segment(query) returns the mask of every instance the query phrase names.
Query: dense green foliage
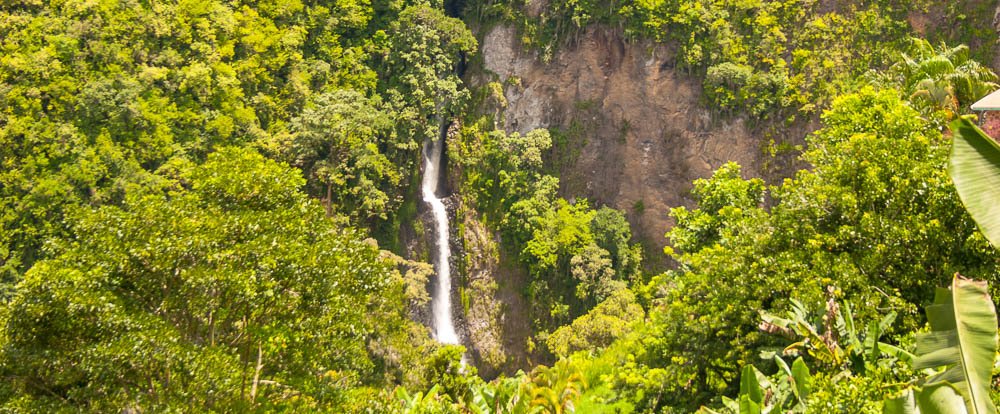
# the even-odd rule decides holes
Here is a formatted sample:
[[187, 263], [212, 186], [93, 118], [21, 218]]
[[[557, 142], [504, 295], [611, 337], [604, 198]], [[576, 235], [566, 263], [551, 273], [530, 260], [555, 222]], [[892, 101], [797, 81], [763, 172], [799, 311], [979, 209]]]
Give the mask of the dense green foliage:
[[550, 58], [563, 39], [585, 30], [590, 23], [599, 22], [623, 28], [627, 38], [648, 38], [679, 45], [673, 65], [704, 75], [705, 94], [712, 107], [730, 113], [745, 113], [766, 118], [776, 111], [787, 117], [813, 114], [841, 89], [870, 68], [888, 66], [902, 47], [908, 26], [904, 21], [906, 8], [919, 9], [915, 1], [879, 1], [833, 8], [817, 1], [708, 1], [704, 0], [602, 1], [557, 0], [546, 3], [538, 18], [531, 18], [515, 3], [485, 1], [474, 3], [469, 13], [483, 20], [499, 19], [519, 25], [525, 44], [542, 49], [543, 58]]
[[[627, 37], [643, 36], [680, 45], [674, 64], [703, 75], [706, 100], [714, 108], [758, 117], [810, 115], [829, 105], [821, 117], [822, 127], [808, 137], [803, 160], [813, 166], [778, 185], [767, 186], [760, 180], [743, 178], [738, 164], [726, 164], [710, 179], [696, 181], [692, 192], [698, 208], [675, 208], [668, 252], [681, 266], [647, 282], [616, 266], [609, 272], [604, 254], [587, 247], [595, 236], [583, 223], [598, 221], [584, 200], [564, 201], [557, 196], [557, 178], [545, 176], [537, 163], [519, 171], [516, 151], [491, 151], [490, 143], [522, 138], [489, 132], [490, 116], [472, 122], [461, 139], [464, 191], [505, 237], [504, 241], [530, 267], [533, 316], [540, 327], [580, 315], [574, 322], [541, 336], [548, 348], [582, 369], [590, 387], [576, 402], [588, 412], [628, 412], [691, 411], [705, 403], [732, 408], [724, 399], [742, 395], [741, 372], [758, 373], [771, 401], [755, 400], [758, 407], [839, 412], [881, 412], [883, 399], [899, 384], [917, 380], [910, 366], [913, 332], [926, 322], [919, 308], [958, 271], [997, 286], [997, 255], [965, 212], [944, 169], [951, 139], [940, 127], [994, 87], [995, 76], [972, 59], [967, 47], [935, 46], [910, 34], [905, 18], [929, 5], [883, 2], [829, 9], [817, 2], [553, 2], [543, 3], [539, 19], [527, 17], [532, 6], [494, 2], [472, 3], [466, 13], [481, 21], [501, 20], [518, 25], [524, 44], [538, 48], [543, 60], [551, 58], [562, 39], [571, 38], [595, 21], [624, 27]], [[581, 315], [558, 283], [578, 274], [597, 275], [576, 282], [617, 277], [639, 294], [637, 302], [647, 307], [647, 317], [637, 322], [620, 293]], [[784, 351], [802, 355], [794, 370], [814, 369], [809, 392], [781, 374], [789, 365], [771, 354], [797, 340]], [[781, 311], [800, 308], [797, 329], [762, 324], [760, 310]], [[486, 98], [504, 106], [498, 83], [489, 85]], [[743, 413], [754, 401], [736, 399], [736, 410]], [[746, 369], [751, 363], [773, 376]], [[551, 152], [545, 160], [555, 162], [562, 156]], [[976, 35], [995, 40], [995, 33]]]
[[450, 144], [457, 149], [453, 155], [463, 171], [463, 185], [470, 203], [482, 211], [488, 221], [500, 233], [507, 248], [515, 252], [527, 267], [531, 279], [526, 292], [532, 303], [531, 313], [535, 327], [540, 330], [551, 329], [571, 321], [618, 291], [626, 288], [628, 282], [640, 279], [641, 251], [639, 246], [631, 243], [631, 229], [622, 212], [608, 207], [593, 209], [585, 198], [571, 202], [558, 196], [559, 178], [545, 173], [543, 156], [551, 151], [552, 140], [548, 130], [536, 130], [523, 135], [516, 133], [506, 134], [501, 131], [482, 132], [489, 120], [483, 118], [468, 127]]
[[[438, 4], [420, 2], [204, 1], [159, 2], [66, 0], [49, 2], [5, 2], [0, 7], [0, 307], [3, 318], [0, 365], [3, 407], [17, 411], [268, 411], [281, 409], [337, 412], [376, 408], [391, 400], [385, 390], [399, 383], [422, 387], [435, 350], [426, 330], [408, 320], [410, 307], [426, 303], [421, 266], [384, 258], [373, 243], [363, 242], [368, 231], [394, 245], [400, 219], [397, 211], [415, 174], [420, 142], [437, 135], [438, 124], [467, 96], [453, 70], [459, 52], [475, 51], [475, 40], [460, 20], [446, 16]], [[266, 160], [253, 149], [301, 170]], [[407, 267], [405, 279], [393, 266], [401, 262]]]
[[991, 71], [970, 58], [968, 46], [962, 45], [950, 47], [942, 43], [937, 49], [924, 39], [913, 38], [912, 56], [904, 54], [902, 60], [891, 66], [888, 71], [872, 74], [876, 84], [894, 88], [908, 95], [909, 101], [919, 110], [927, 116], [935, 112], [943, 112], [937, 116], [946, 119], [953, 118], [978, 99], [997, 88], [996, 75]]
[[[1, 391], [7, 408], [26, 412], [49, 412], [71, 408], [102, 412], [130, 409], [155, 411], [281, 409], [339, 410], [364, 403], [366, 396], [349, 390], [359, 385], [380, 385], [385, 379], [377, 368], [386, 369], [385, 355], [369, 355], [368, 340], [388, 341], [406, 324], [399, 279], [388, 278], [390, 265], [357, 233], [326, 217], [321, 207], [297, 189], [304, 183], [298, 172], [270, 161], [249, 150], [225, 149], [211, 154], [202, 166], [181, 169], [169, 194], [131, 194], [120, 207], [84, 208], [74, 212], [73, 238], [58, 242], [53, 257], [34, 265], [0, 315], [0, 371], [6, 380]], [[378, 325], [369, 315], [379, 315]]]
[[[674, 267], [655, 276], [642, 267], [643, 253], [624, 212], [568, 193], [555, 172], [571, 168], [573, 133], [540, 129], [523, 134], [498, 130], [507, 79], [469, 90], [457, 71], [478, 48], [476, 36], [439, 1], [59, 0], [0, 2], [0, 373], [0, 412], [385, 412], [430, 413], [795, 412], [879, 412], [933, 397], [987, 411], [999, 397], [988, 360], [997, 347], [986, 296], [1000, 293], [999, 255], [982, 234], [995, 201], [984, 191], [957, 191], [946, 168], [953, 135], [943, 127], [952, 119], [960, 135], [978, 131], [961, 115], [969, 104], [997, 86], [995, 74], [976, 59], [991, 58], [997, 33], [973, 28], [990, 5], [884, 0], [855, 3], [803, 0], [554, 0], [546, 2], [451, 2], [474, 27], [510, 22], [544, 62], [595, 23], [617, 30], [626, 40], [659, 42], [675, 52], [663, 63], [701, 80], [704, 102], [715, 114], [788, 125], [804, 118], [818, 122], [800, 159], [811, 166], [776, 184], [750, 177], [734, 162], [693, 183], [690, 205], [661, 212], [674, 220], [665, 254]], [[524, 303], [526, 355], [499, 361], [510, 375], [485, 382], [477, 369], [478, 350], [437, 344], [418, 320], [427, 319], [431, 265], [414, 261], [430, 257], [418, 241], [427, 234], [417, 215], [420, 147], [431, 139], [447, 139], [443, 179], [454, 195], [447, 200], [462, 247], [472, 249], [465, 224], [475, 224], [493, 266], [525, 276], [500, 294], [493, 274], [469, 284], [471, 262], [455, 260], [462, 319], [481, 297]], [[994, 162], [952, 163], [955, 183], [990, 188]], [[911, 22], [935, 13], [956, 23], [949, 27], [919, 27]], [[978, 146], [954, 146], [961, 155], [996, 144], [979, 134]], [[501, 323], [508, 303], [496, 303], [494, 316]], [[965, 40], [972, 48], [935, 42]], [[989, 285], [954, 278], [958, 272]]]
[[[682, 399], [658, 404], [690, 403], [691, 392], [707, 397], [732, 388], [741, 366], [754, 361], [761, 346], [776, 346], [775, 338], [758, 331], [757, 309], [785, 309], [791, 297], [814, 306], [825, 301], [827, 286], [833, 286], [835, 296], [866, 305], [855, 310], [859, 319], [870, 320], [886, 309], [893, 309], [902, 317], [896, 328], [913, 329], [923, 321], [916, 307], [957, 272], [996, 282], [996, 254], [966, 214], [945, 171], [949, 142], [892, 91], [864, 90], [835, 100], [832, 109], [823, 116], [824, 127], [808, 138], [810, 147], [803, 156], [814, 167], [769, 190], [773, 205], [766, 209], [755, 203], [760, 187], [723, 168], [710, 180], [698, 183], [696, 193], [709, 210], [674, 210], [679, 224], [670, 234], [684, 250], [676, 254], [683, 270], [659, 277], [650, 288], [663, 292], [651, 314], [651, 338], [645, 348], [647, 369], [665, 367], [666, 386]], [[719, 199], [731, 204], [719, 207]], [[718, 192], [732, 194], [724, 199]]]
[[41, 241], [67, 232], [67, 226], [60, 218], [70, 205], [120, 203], [131, 189], [165, 186], [157, 171], [179, 160], [200, 160], [218, 144], [255, 145], [306, 170], [310, 193], [337, 205], [338, 212], [363, 220], [389, 220], [400, 204], [415, 163], [420, 142], [437, 132], [429, 119], [440, 119], [463, 98], [452, 70], [456, 52], [475, 50], [475, 40], [461, 22], [423, 3], [317, 2], [245, 2], [191, 1], [169, 4], [120, 1], [88, 2], [71, 0], [0, 6], [3, 55], [0, 59], [0, 141], [2, 145], [0, 267], [8, 284], [42, 256]]
[[[919, 370], [930, 366], [913, 357], [913, 332], [925, 323], [919, 309], [939, 286], [946, 285], [957, 271], [990, 281], [995, 296], [997, 281], [997, 254], [967, 215], [945, 170], [951, 139], [936, 128], [942, 119], [921, 117], [902, 91], [866, 89], [838, 98], [823, 116], [823, 127], [808, 138], [809, 149], [802, 156], [814, 167], [770, 188], [760, 181], [743, 179], [736, 164], [724, 165], [712, 178], [697, 181], [692, 193], [698, 200], [698, 209], [674, 208], [676, 226], [668, 234], [676, 250], [668, 250], [682, 266], [636, 288], [651, 305], [647, 318], [637, 323], [620, 294], [547, 337], [549, 348], [580, 368], [590, 387], [576, 401], [596, 412], [612, 406], [638, 412], [691, 411], [706, 403], [742, 414], [767, 407], [796, 411], [881, 412], [884, 398], [891, 398], [904, 384], [923, 384]], [[553, 226], [545, 238], [563, 240], [559, 247], [590, 242], [577, 220], [587, 220], [587, 209], [557, 201]], [[808, 389], [787, 379], [806, 369], [811, 370]], [[793, 367], [774, 353], [782, 348], [784, 353], [803, 357]], [[973, 329], [988, 338], [994, 335], [981, 326]], [[789, 311], [787, 317], [759, 311]], [[963, 399], [953, 392], [951, 402]]]
[[976, 44], [976, 57], [991, 57], [998, 35], [990, 29], [992, 13], [987, 2], [931, 2], [916, 0], [883, 0], [857, 3], [801, 0], [554, 0], [540, 4], [483, 0], [471, 2], [466, 14], [476, 20], [486, 22], [502, 21], [519, 27], [523, 44], [541, 51], [542, 59], [551, 59], [556, 50], [596, 23], [621, 29], [627, 39], [651, 39], [676, 45], [678, 50], [669, 62], [674, 66], [701, 75], [706, 99], [711, 107], [728, 114], [748, 114], [754, 117], [793, 120], [800, 116], [813, 117], [844, 89], [857, 85], [859, 77], [873, 68], [885, 68], [897, 61], [900, 52], [912, 52], [917, 58], [928, 49], [929, 44], [911, 45], [906, 36], [914, 34], [909, 22], [924, 16], [962, 25], [962, 31], [945, 23], [932, 29], [935, 40], [953, 39]]

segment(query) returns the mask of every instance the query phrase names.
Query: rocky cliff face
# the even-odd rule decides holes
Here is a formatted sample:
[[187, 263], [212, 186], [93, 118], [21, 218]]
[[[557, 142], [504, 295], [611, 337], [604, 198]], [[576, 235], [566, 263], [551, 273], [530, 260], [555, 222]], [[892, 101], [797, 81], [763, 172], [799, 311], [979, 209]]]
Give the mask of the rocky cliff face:
[[[540, 127], [558, 130], [563, 141], [549, 156], [559, 169], [564, 198], [586, 197], [596, 205], [608, 205], [626, 211], [634, 232], [649, 253], [643, 262], [657, 271], [669, 264], [659, 251], [667, 242], [663, 235], [673, 223], [667, 214], [672, 207], [694, 205], [689, 193], [694, 179], [707, 177], [727, 160], [741, 163], [745, 177], [762, 177], [771, 183], [808, 166], [797, 161], [793, 146], [802, 144], [805, 136], [819, 126], [815, 119], [787, 125], [779, 121], [752, 123], [743, 118], [717, 113], [703, 104], [701, 80], [671, 67], [674, 52], [670, 46], [645, 41], [625, 42], [617, 30], [595, 26], [578, 35], [573, 43], [562, 46], [549, 62], [542, 62], [533, 51], [522, 49], [517, 30], [501, 24], [479, 33], [482, 67], [473, 66], [465, 77], [472, 88], [499, 81], [504, 87], [503, 107], [493, 108], [499, 116], [498, 128], [524, 133]], [[504, 259], [495, 235], [490, 236], [483, 225], [467, 216], [465, 242], [471, 306], [466, 313], [474, 338], [469, 344], [482, 371], [488, 375], [501, 371], [508, 373], [527, 366], [537, 357], [526, 344], [531, 334], [523, 298], [518, 294], [526, 276], [517, 264]], [[923, 34], [947, 22], [941, 19], [943, 3], [910, 15], [908, 20], [915, 33]], [[832, 11], [851, 7], [851, 1], [822, 0], [823, 10]], [[1000, 4], [993, 0], [982, 2], [988, 10], [996, 10], [992, 25], [1000, 32]], [[546, 0], [526, 1], [528, 16], [537, 16], [545, 7]], [[991, 65], [1000, 71], [1000, 54]]]
[[[596, 206], [609, 205], [626, 212], [636, 236], [650, 254], [643, 261], [656, 271], [666, 267], [666, 256], [659, 252], [666, 243], [664, 234], [672, 224], [669, 208], [694, 204], [688, 193], [694, 179], [706, 177], [728, 160], [742, 164], [746, 176], [778, 177], [803, 166], [790, 164], [796, 153], [774, 158], [766, 150], [772, 141], [800, 143], [811, 126], [749, 125], [744, 119], [717, 114], [702, 104], [700, 80], [674, 70], [671, 47], [647, 42], [626, 43], [616, 30], [598, 27], [586, 30], [573, 44], [563, 46], [547, 64], [539, 60], [535, 53], [521, 49], [515, 28], [499, 25], [483, 35], [480, 52], [484, 64], [465, 73], [470, 86], [477, 87], [494, 81], [504, 85], [504, 106], [497, 109], [499, 128], [525, 133], [537, 128], [554, 128], [561, 141], [548, 156], [559, 168], [562, 195], [568, 199], [586, 197]], [[464, 314], [473, 361], [486, 377], [530, 366], [530, 361], [542, 357], [531, 350], [529, 316], [522, 296], [526, 276], [517, 264], [504, 258], [497, 239], [467, 210], [463, 220], [463, 247], [466, 306]], [[456, 170], [449, 181], [457, 182]]]
[[750, 127], [745, 120], [715, 114], [701, 103], [701, 82], [670, 67], [673, 52], [670, 47], [646, 42], [627, 43], [614, 29], [590, 28], [573, 44], [564, 46], [547, 65], [539, 60], [534, 53], [521, 50], [515, 29], [500, 25], [486, 33], [480, 49], [486, 72], [470, 76], [473, 85], [496, 81], [504, 83], [507, 106], [503, 110], [502, 127], [508, 131], [526, 132], [539, 127], [557, 128], [566, 133], [568, 144], [557, 148], [553, 157], [564, 162], [560, 165], [564, 197], [587, 197], [594, 205], [609, 205], [626, 211], [637, 235], [651, 252], [667, 244], [663, 235], [672, 223], [667, 213], [671, 207], [692, 204], [688, 192], [694, 179], [708, 176], [723, 163], [731, 160], [743, 165], [746, 176], [772, 176], [790, 170], [788, 165], [777, 167], [766, 149], [773, 139], [778, 142], [799, 142], [809, 129], [808, 124], [790, 128], [765, 126]]

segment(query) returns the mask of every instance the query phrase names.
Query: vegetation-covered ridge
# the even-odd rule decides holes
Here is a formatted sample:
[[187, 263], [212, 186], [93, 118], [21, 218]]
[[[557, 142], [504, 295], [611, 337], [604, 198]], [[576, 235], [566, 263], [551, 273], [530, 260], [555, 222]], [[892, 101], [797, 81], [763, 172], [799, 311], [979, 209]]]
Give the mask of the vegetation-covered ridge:
[[95, 411], [359, 411], [395, 405], [387, 390], [399, 384], [423, 388], [437, 352], [426, 329], [408, 318], [425, 300], [426, 266], [378, 250], [368, 233], [398, 252], [399, 225], [413, 219], [403, 200], [416, 176], [420, 143], [438, 135], [437, 124], [459, 108], [466, 94], [452, 68], [459, 54], [477, 48], [471, 32], [434, 2], [194, 1], [167, 2], [66, 0], [0, 3], [0, 314], [0, 399], [4, 412]]
[[[989, 6], [978, 3], [693, 0], [622, 2], [465, 3], [463, 17], [476, 27], [501, 19], [519, 26], [526, 45], [538, 47], [544, 60], [558, 44], [594, 22], [619, 26], [628, 37], [672, 43], [678, 51], [669, 64], [703, 80], [705, 104], [727, 113], [790, 121], [799, 114], [819, 118], [800, 158], [811, 166], [776, 184], [748, 178], [734, 162], [693, 183], [692, 205], [661, 212], [675, 220], [665, 252], [677, 266], [656, 275], [642, 270], [644, 251], [635, 243], [627, 213], [561, 192], [558, 173], [572, 156], [573, 134], [556, 128], [517, 133], [497, 129], [506, 97], [500, 82], [469, 90], [455, 70], [468, 61], [476, 65], [477, 37], [439, 1], [226, 1], [30, 0], [0, 3], [0, 380], [0, 412], [406, 412], [410, 413], [715, 412], [994, 412], [1000, 391], [992, 375], [997, 347], [995, 301], [999, 287], [995, 188], [1000, 179], [1000, 147], [964, 116], [970, 103], [997, 87], [995, 74], [977, 60], [991, 57], [997, 33], [975, 29]], [[468, 254], [455, 262], [462, 335], [496, 335], [489, 350], [476, 338], [463, 338], [470, 347], [438, 345], [420, 322], [428, 307], [429, 264], [417, 187], [421, 144], [445, 138], [454, 244]], [[943, 9], [951, 28], [910, 23]], [[513, 315], [524, 316], [525, 338], [507, 333]]]
[[985, 1], [938, 2], [917, 0], [886, 0], [859, 2], [828, 0], [722, 0], [588, 0], [506, 1], [481, 0], [468, 2], [465, 15], [482, 25], [509, 24], [519, 28], [521, 42], [526, 48], [538, 51], [540, 59], [549, 61], [558, 49], [572, 43], [594, 23], [620, 29], [627, 39], [650, 39], [672, 45], [677, 51], [665, 64], [696, 76], [702, 80], [706, 104], [722, 115], [746, 114], [755, 119], [773, 119], [789, 122], [818, 115], [842, 90], [864, 84], [871, 69], [883, 69], [897, 62], [900, 53], [909, 53], [907, 36], [925, 37], [934, 44], [944, 40], [972, 45], [975, 59], [990, 64], [995, 52], [998, 34], [993, 29], [994, 2]]

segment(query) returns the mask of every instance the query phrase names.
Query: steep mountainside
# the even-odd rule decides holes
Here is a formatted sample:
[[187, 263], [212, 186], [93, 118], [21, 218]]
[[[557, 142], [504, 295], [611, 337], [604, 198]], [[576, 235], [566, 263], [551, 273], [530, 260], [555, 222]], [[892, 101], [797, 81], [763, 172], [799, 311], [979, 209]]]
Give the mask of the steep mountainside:
[[565, 133], [564, 144], [555, 148], [553, 158], [560, 160], [561, 191], [565, 197], [586, 197], [598, 205], [609, 205], [626, 211], [635, 230], [646, 246], [657, 251], [666, 244], [664, 233], [671, 224], [668, 208], [690, 204], [687, 194], [694, 179], [709, 176], [713, 170], [729, 160], [739, 162], [748, 176], [775, 176], [790, 170], [790, 165], [778, 167], [770, 153], [776, 142], [799, 142], [810, 128], [806, 125], [776, 128], [763, 124], [751, 125], [745, 118], [722, 116], [703, 105], [700, 81], [671, 67], [673, 52], [669, 46], [643, 41], [626, 43], [618, 31], [602, 27], [590, 28], [574, 42], [561, 49], [547, 65], [533, 52], [521, 49], [515, 28], [500, 25], [490, 29], [485, 35], [480, 50], [486, 72], [472, 76], [472, 85], [495, 81], [504, 83], [507, 105], [503, 112], [503, 129], [524, 133], [536, 128], [557, 128]]

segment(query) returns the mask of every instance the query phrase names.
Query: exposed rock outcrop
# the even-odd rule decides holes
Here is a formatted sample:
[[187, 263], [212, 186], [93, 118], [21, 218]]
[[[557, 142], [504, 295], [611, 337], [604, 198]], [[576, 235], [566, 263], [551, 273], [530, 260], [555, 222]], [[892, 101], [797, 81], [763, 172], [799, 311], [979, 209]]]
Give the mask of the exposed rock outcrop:
[[[778, 177], [798, 166], [789, 164], [795, 153], [775, 159], [765, 149], [774, 142], [801, 142], [811, 125], [750, 125], [742, 118], [717, 115], [702, 104], [700, 81], [670, 67], [673, 52], [669, 46], [648, 42], [626, 43], [615, 29], [593, 28], [578, 36], [578, 43], [564, 46], [549, 63], [540, 62], [535, 53], [522, 50], [515, 28], [499, 25], [485, 34], [480, 51], [484, 71], [472, 67], [466, 77], [472, 88], [496, 81], [504, 86], [504, 99], [497, 99], [498, 127], [510, 132], [526, 133], [537, 128], [551, 128], [562, 132], [561, 142], [548, 157], [560, 167], [561, 191], [564, 198], [587, 197], [595, 205], [610, 205], [626, 212], [637, 238], [652, 252], [644, 261], [655, 270], [666, 266], [666, 256], [657, 252], [667, 243], [664, 234], [672, 223], [668, 215], [670, 207], [693, 204], [688, 193], [694, 179], [710, 176], [714, 170], [729, 160], [741, 163], [747, 176]], [[495, 238], [470, 211], [465, 211], [463, 225], [465, 317], [475, 364], [488, 377], [528, 366], [530, 360], [540, 357], [530, 344], [531, 329], [522, 291], [528, 277], [519, 265], [506, 259]], [[458, 171], [450, 171], [452, 184], [460, 180]]]
[[468, 305], [467, 315], [470, 347], [480, 374], [487, 378], [495, 377], [508, 362], [508, 355], [502, 341], [503, 329], [503, 318], [502, 303], [498, 296], [498, 284], [495, 277], [499, 272], [499, 246], [483, 223], [470, 211], [465, 215], [462, 223], [465, 267], [468, 282], [463, 291]]
[[672, 223], [668, 216], [669, 208], [692, 203], [688, 195], [693, 179], [710, 176], [713, 170], [730, 160], [740, 163], [748, 176], [765, 176], [790, 170], [787, 166], [775, 168], [772, 157], [765, 151], [771, 142], [799, 142], [809, 129], [807, 125], [776, 128], [762, 125], [752, 128], [743, 118], [723, 117], [701, 104], [701, 86], [698, 80], [681, 73], [670, 66], [673, 52], [669, 46], [647, 42], [626, 43], [615, 29], [589, 28], [574, 45], [565, 45], [547, 65], [539, 61], [534, 53], [521, 50], [515, 28], [498, 26], [486, 33], [480, 51], [487, 72], [470, 76], [473, 85], [497, 80], [505, 84], [506, 107], [502, 127], [508, 131], [526, 132], [539, 127], [559, 128], [570, 133], [571, 146], [559, 148], [554, 156], [567, 162], [561, 166], [562, 192], [565, 197], [585, 196], [598, 205], [607, 204], [626, 211], [636, 233], [651, 251], [667, 244], [663, 235]]

